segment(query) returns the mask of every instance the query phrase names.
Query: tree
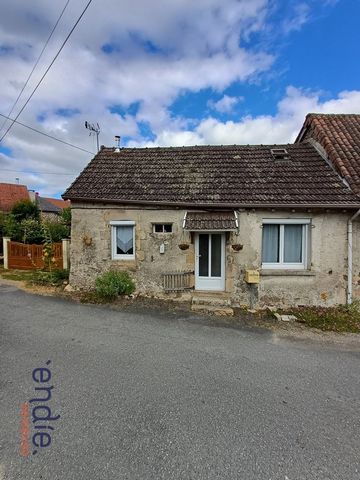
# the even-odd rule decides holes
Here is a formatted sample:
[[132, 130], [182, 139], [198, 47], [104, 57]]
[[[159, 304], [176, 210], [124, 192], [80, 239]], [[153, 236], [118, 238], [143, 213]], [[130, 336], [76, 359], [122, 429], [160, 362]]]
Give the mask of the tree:
[[70, 226], [71, 224], [71, 207], [67, 207], [63, 209], [61, 213], [61, 222], [65, 225]]
[[20, 200], [12, 207], [11, 213], [17, 222], [20, 222], [25, 219], [31, 219], [40, 220], [40, 211], [38, 205], [30, 200]]

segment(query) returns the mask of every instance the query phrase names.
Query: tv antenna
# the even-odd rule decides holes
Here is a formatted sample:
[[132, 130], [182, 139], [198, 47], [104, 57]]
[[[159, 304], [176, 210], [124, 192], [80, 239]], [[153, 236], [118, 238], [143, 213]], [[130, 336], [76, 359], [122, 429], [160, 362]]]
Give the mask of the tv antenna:
[[98, 123], [97, 123], [95, 127], [95, 124], [90, 124], [89, 122], [85, 121], [85, 128], [89, 130], [90, 132], [89, 136], [94, 135], [96, 135], [97, 143], [97, 151], [99, 151], [99, 139], [100, 127]]

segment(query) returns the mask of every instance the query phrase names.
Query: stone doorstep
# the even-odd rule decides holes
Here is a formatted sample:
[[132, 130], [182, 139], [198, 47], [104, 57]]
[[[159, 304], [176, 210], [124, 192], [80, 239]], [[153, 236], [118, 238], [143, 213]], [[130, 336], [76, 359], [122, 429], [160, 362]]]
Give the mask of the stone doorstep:
[[225, 307], [231, 307], [231, 300], [229, 299], [223, 299], [209, 298], [209, 299], [201, 297], [192, 297], [191, 304], [194, 305], [212, 306], [220, 308]]
[[192, 304], [191, 306], [191, 310], [195, 312], [208, 313], [213, 314], [219, 316], [232, 316], [234, 315], [234, 311], [231, 307], [219, 306], [210, 305], [198, 304]]
[[192, 295], [192, 305], [206, 305], [218, 307], [231, 307], [231, 299], [229, 294], [224, 292], [194, 292]]

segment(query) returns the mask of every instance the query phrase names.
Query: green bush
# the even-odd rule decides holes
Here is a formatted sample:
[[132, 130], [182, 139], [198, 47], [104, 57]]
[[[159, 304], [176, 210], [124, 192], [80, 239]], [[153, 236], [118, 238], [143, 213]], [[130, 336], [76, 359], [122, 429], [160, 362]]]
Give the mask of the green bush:
[[57, 222], [44, 222], [44, 225], [47, 230], [47, 232], [52, 242], [61, 242], [62, 239], [67, 238], [69, 237], [70, 233], [70, 227], [61, 223]]
[[107, 301], [111, 301], [115, 300], [118, 295], [128, 295], [132, 293], [135, 289], [135, 284], [127, 272], [122, 272], [108, 271], [103, 274], [96, 279], [96, 286], [95, 290], [97, 295], [102, 299]]
[[33, 273], [31, 280], [33, 284], [40, 285], [61, 285], [64, 280], [68, 280], [69, 276], [69, 270], [56, 269], [51, 271], [44, 271], [40, 270]]
[[29, 244], [42, 244], [44, 239], [40, 221], [33, 218], [28, 218], [18, 221], [11, 213], [5, 217], [3, 228], [3, 235], [9, 237], [14, 241], [21, 242]]
[[30, 200], [21, 200], [17, 202], [12, 208], [11, 213], [15, 218], [19, 222], [23, 221], [21, 220], [32, 218], [30, 219], [40, 220], [40, 211], [38, 205]]
[[61, 213], [61, 222], [65, 225], [71, 226], [71, 207], [67, 207], [63, 209]]
[[43, 232], [41, 227], [41, 223], [35, 219], [30, 218], [20, 221], [20, 234], [16, 240], [22, 242], [29, 244], [39, 244], [43, 243], [44, 238], [43, 236]]
[[3, 235], [10, 238], [15, 241], [22, 241], [22, 232], [20, 223], [16, 221], [15, 217], [11, 214], [10, 214], [8, 215], [7, 215], [4, 221], [3, 231]]

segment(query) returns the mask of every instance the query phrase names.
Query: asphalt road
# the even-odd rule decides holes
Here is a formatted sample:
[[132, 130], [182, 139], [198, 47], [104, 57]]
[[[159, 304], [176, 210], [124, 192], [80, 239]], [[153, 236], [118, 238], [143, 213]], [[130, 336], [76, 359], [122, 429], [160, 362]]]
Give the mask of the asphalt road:
[[[65, 300], [28, 294], [10, 286], [0, 285], [0, 349], [1, 396], [0, 441], [0, 480], [16, 479], [27, 480], [123, 480], [258, 479], [265, 480], [360, 479], [360, 356], [359, 352], [338, 350], [307, 342], [299, 343], [281, 340], [268, 331], [256, 329], [234, 329], [210, 326], [189, 315], [120, 312], [101, 307], [79, 305]], [[31, 407], [48, 405], [52, 417], [61, 414], [59, 420], [39, 421], [36, 425], [51, 426], [51, 444], [26, 457], [20, 455], [21, 404], [41, 395], [44, 402], [30, 403]], [[44, 367], [50, 359], [51, 380], [45, 383], [47, 371], [41, 370], [43, 383], [36, 383], [32, 378], [33, 369]], [[48, 415], [49, 409], [35, 410], [38, 417]], [[35, 387], [51, 385], [55, 388], [35, 392]], [[38, 431], [30, 423], [30, 438]], [[52, 399], [44, 401], [50, 391]]]

